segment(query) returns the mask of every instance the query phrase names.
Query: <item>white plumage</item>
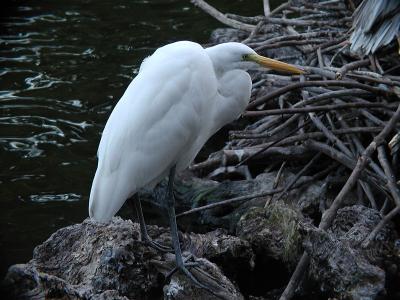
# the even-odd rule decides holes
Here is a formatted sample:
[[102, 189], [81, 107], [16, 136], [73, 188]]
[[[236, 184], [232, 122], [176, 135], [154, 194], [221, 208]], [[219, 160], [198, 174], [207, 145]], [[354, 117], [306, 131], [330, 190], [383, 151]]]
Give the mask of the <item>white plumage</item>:
[[256, 54], [253, 50], [244, 45], [236, 43], [228, 43], [205, 49], [193, 42], [177, 42], [160, 48], [150, 57], [143, 62], [139, 73], [130, 84], [110, 116], [103, 132], [98, 151], [98, 166], [93, 182], [90, 196], [89, 211], [90, 216], [98, 221], [109, 221], [126, 200], [142, 187], [152, 187], [168, 174], [170, 168], [175, 165], [178, 172], [187, 167], [210, 136], [223, 126], [238, 117], [248, 104], [251, 88], [251, 80], [248, 73], [237, 68], [244, 54]]

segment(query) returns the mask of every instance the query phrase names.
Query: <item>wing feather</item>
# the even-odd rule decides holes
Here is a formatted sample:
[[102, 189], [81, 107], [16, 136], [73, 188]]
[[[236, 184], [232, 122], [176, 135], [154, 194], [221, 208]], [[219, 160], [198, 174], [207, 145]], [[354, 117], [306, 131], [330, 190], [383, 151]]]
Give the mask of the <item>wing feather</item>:
[[184, 47], [180, 53], [171, 49], [158, 50], [150, 57], [146, 59], [146, 65], [132, 82], [114, 109], [105, 127], [100, 143], [98, 153], [98, 166], [93, 183], [90, 197], [89, 212], [90, 216], [100, 221], [107, 221], [114, 215], [128, 198], [140, 188], [156, 182], [166, 174], [172, 165], [176, 164], [183, 152], [195, 141], [203, 123], [202, 117], [208, 105], [208, 101], [192, 101], [201, 97], [209, 98], [213, 93], [199, 70], [206, 70], [211, 72], [212, 65], [204, 51], [198, 44], [190, 43], [188, 47]]

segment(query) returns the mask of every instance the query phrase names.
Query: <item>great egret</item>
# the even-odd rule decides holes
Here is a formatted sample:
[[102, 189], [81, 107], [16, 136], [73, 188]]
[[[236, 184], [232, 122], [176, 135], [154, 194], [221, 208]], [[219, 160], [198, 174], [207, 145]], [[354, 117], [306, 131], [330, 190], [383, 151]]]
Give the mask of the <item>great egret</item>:
[[[236, 43], [224, 43], [205, 49], [195, 42], [182, 41], [166, 45], [156, 50], [154, 54], [144, 60], [137, 75], [130, 84], [110, 115], [103, 132], [98, 151], [98, 165], [91, 189], [89, 205], [89, 214], [91, 218], [103, 222], [109, 221], [127, 200], [143, 187], [153, 187], [169, 174], [167, 194], [163, 201], [168, 213], [177, 268], [184, 272], [195, 284], [204, 287], [188, 270], [182, 257], [179, 241], [174, 206], [173, 186], [175, 171], [179, 172], [188, 166], [208, 139], [221, 127], [239, 117], [248, 104], [252, 85], [250, 75], [244, 70], [254, 63], [274, 69], [299, 74], [304, 72], [294, 66], [261, 56], [244, 44]], [[135, 204], [139, 217], [141, 232], [141, 238], [157, 249], [166, 250], [163, 246], [154, 243], [148, 236], [140, 204], [140, 200], [136, 197]]]

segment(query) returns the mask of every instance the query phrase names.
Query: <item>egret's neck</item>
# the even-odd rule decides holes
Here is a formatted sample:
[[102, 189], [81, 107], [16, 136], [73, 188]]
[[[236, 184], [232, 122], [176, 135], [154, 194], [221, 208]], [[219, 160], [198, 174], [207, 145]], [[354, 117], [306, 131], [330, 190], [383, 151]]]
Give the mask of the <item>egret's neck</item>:
[[[245, 70], [249, 68], [243, 63], [247, 63], [242, 60], [242, 54], [252, 50], [246, 46], [235, 43], [224, 43], [205, 49], [207, 54], [212, 62], [215, 74], [218, 84], [218, 97], [215, 101], [213, 116], [214, 123], [212, 127], [212, 133], [214, 133], [224, 125], [238, 118], [245, 109], [249, 101], [250, 97], [252, 82], [249, 74]], [[249, 49], [243, 49], [244, 46]]]
[[226, 51], [223, 50], [220, 44], [215, 46], [205, 49], [212, 62], [216, 76], [219, 78], [228, 71], [232, 70], [236, 67], [235, 65], [231, 63], [226, 55]]
[[213, 133], [214, 133], [226, 124], [231, 122], [238, 118], [243, 112], [247, 106], [250, 98], [252, 84], [250, 76], [248, 73], [242, 70], [232, 70], [226, 72], [218, 81], [218, 93], [219, 97], [215, 101], [213, 113], [214, 128]]

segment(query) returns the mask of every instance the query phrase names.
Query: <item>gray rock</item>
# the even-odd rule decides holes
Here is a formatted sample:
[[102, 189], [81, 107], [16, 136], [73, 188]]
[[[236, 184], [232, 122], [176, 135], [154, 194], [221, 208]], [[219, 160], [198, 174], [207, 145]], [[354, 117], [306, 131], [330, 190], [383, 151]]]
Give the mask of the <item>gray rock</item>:
[[239, 42], [245, 39], [248, 35], [246, 32], [231, 28], [218, 28], [214, 30], [213, 30], [210, 37], [210, 42], [214, 44], [216, 44], [228, 42]]
[[[152, 299], [156, 298], [175, 299], [184, 299], [188, 295], [194, 299], [218, 299], [207, 291], [197, 288], [184, 276], [178, 272], [173, 275], [169, 284], [164, 283], [163, 276], [174, 267], [174, 255], [170, 253], [162, 254], [148, 247], [139, 240], [139, 225], [116, 217], [108, 224], [102, 224], [87, 220], [80, 224], [73, 225], [59, 230], [52, 235], [47, 241], [35, 248], [33, 259], [26, 264], [15, 265], [10, 268], [3, 284], [11, 298], [22, 299], [133, 299]], [[249, 244], [235, 237], [228, 236], [221, 230], [204, 235], [184, 235], [184, 245], [191, 241], [191, 249], [197, 254], [224, 262], [225, 255], [233, 263], [237, 262], [251, 266], [253, 254]], [[242, 295], [217, 266], [206, 259], [198, 259], [201, 265], [192, 269], [194, 275], [210, 285], [214, 285], [216, 293], [223, 299], [243, 299]], [[148, 226], [150, 235], [159, 243], [167, 244], [170, 239], [169, 230], [155, 226]], [[211, 275], [216, 281], [211, 280], [207, 273]]]
[[266, 207], [255, 207], [248, 210], [240, 219], [237, 226], [237, 236], [248, 241], [249, 241], [257, 255], [264, 255], [284, 262], [289, 266], [295, 265], [299, 258], [302, 252], [302, 228], [305, 223], [311, 222], [304, 218], [297, 209], [288, 205], [282, 201], [278, 201], [272, 203]]
[[[311, 258], [309, 270], [309, 284], [301, 286], [298, 290], [299, 294], [310, 295], [308, 288], [312, 287], [314, 293], [316, 286], [324, 294], [340, 299], [372, 299], [385, 294], [385, 273], [384, 268], [387, 264], [386, 258], [394, 252], [395, 233], [388, 225], [382, 230], [366, 250], [361, 246], [362, 242], [368, 235], [380, 220], [379, 213], [375, 210], [362, 206], [356, 205], [340, 209], [331, 228], [327, 231], [316, 228], [309, 219], [305, 218], [301, 212], [303, 208], [301, 200], [297, 208], [291, 200], [289, 205], [281, 200], [276, 202], [272, 200], [270, 204], [265, 207], [253, 207], [243, 214], [237, 225], [237, 236], [250, 242], [257, 257], [269, 257], [281, 262], [289, 270], [293, 268], [299, 259], [304, 248]], [[318, 194], [310, 187], [304, 192], [316, 200]], [[303, 199], [303, 195], [299, 194], [296, 199]], [[391, 263], [390, 266], [396, 269], [396, 264]], [[321, 187], [317, 184], [316, 191]]]
[[309, 232], [303, 244], [304, 247], [311, 259], [309, 271], [310, 277], [319, 284], [321, 291], [326, 292], [340, 298], [351, 299], [374, 299], [379, 295], [385, 293], [385, 273], [379, 263], [385, 255], [387, 255], [386, 251], [391, 248], [393, 239], [392, 232], [388, 226], [384, 228], [379, 234], [375, 242], [371, 244], [368, 249], [363, 249], [360, 244], [372, 230], [380, 220], [379, 213], [372, 209], [357, 205], [340, 209], [331, 228], [327, 232], [316, 228], [309, 228]]
[[311, 277], [320, 284], [321, 291], [326, 292], [333, 293], [342, 298], [349, 299], [374, 299], [379, 292], [383, 291], [385, 280], [385, 272], [380, 268], [369, 263], [367, 259], [356, 251], [347, 243], [336, 238], [321, 230], [316, 230], [309, 234], [308, 240], [304, 244], [306, 251], [311, 255], [311, 260], [309, 272]]

